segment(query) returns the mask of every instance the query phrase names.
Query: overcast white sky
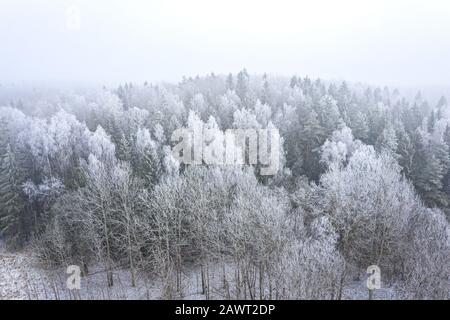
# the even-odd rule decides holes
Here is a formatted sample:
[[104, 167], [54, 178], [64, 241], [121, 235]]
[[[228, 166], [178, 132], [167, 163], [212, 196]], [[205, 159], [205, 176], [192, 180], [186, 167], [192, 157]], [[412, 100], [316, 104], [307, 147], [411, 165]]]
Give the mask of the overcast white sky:
[[[123, 81], [178, 81], [184, 75], [237, 72], [245, 66], [251, 73], [299, 74], [328, 79], [342, 79], [379, 84], [406, 85], [450, 85], [450, 1], [440, 0], [417, 1], [413, 0], [317, 0], [275, 1], [253, 0], [84, 0], [0, 0], [0, 82], [71, 81], [113, 83]], [[79, 30], [73, 16], [79, 10]]]

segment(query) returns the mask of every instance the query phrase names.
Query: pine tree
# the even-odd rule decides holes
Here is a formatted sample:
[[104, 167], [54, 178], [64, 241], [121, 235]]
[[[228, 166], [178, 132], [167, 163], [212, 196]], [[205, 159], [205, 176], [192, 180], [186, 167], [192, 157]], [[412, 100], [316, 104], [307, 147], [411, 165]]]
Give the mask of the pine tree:
[[331, 83], [328, 88], [327, 93], [328, 91], [328, 95], [332, 96], [335, 99], [337, 99], [337, 88], [335, 84], [333, 83]]
[[298, 86], [298, 81], [296, 76], [295, 75], [291, 78], [290, 83], [290, 87], [293, 88], [297, 86]]
[[4, 155], [6, 152], [9, 140], [9, 133], [7, 129], [7, 124], [8, 126], [6, 119], [2, 117], [0, 117], [0, 155]]
[[434, 109], [431, 113], [430, 117], [428, 119], [428, 132], [432, 133], [434, 130], [435, 125], [436, 123], [436, 119]]
[[364, 142], [367, 142], [368, 137], [369, 133], [369, 128], [366, 115], [364, 113], [360, 112], [356, 112], [351, 118], [351, 120], [349, 126], [352, 130], [352, 132], [356, 139], [358, 139]]
[[132, 151], [131, 144], [125, 135], [125, 134], [122, 133], [121, 137], [118, 144], [117, 151], [117, 155], [118, 159], [126, 161], [130, 161], [131, 159]]
[[300, 143], [300, 147], [303, 163], [303, 173], [311, 179], [317, 179], [320, 172], [318, 148], [324, 143], [325, 139], [324, 133], [319, 121], [317, 113], [313, 110], [308, 110], [303, 119], [298, 135], [298, 140]]
[[[135, 151], [133, 161], [135, 165], [134, 170], [136, 176], [140, 178], [145, 188], [152, 189], [154, 185], [156, 185], [163, 174], [163, 169], [161, 151], [159, 142], [153, 140], [148, 129], [139, 129], [136, 135], [136, 140], [134, 148]], [[161, 138], [159, 133], [158, 136]]]
[[439, 109], [445, 106], [447, 106], [447, 100], [443, 95], [438, 102], [436, 107]]
[[380, 152], [383, 151], [390, 153], [394, 158], [398, 158], [397, 151], [398, 146], [398, 142], [395, 130], [394, 130], [392, 125], [389, 123], [384, 129], [377, 142], [377, 148]]
[[26, 239], [24, 220], [24, 202], [22, 197], [19, 176], [19, 172], [14, 154], [9, 144], [8, 144], [5, 151], [0, 160], [0, 233], [5, 239], [8, 245], [12, 247], [20, 247]]
[[249, 76], [245, 68], [243, 70], [239, 72], [237, 76], [236, 93], [239, 97], [244, 105], [248, 107], [248, 100], [249, 80]]
[[444, 207], [448, 205], [445, 195], [442, 191], [443, 186], [442, 182], [444, 174], [442, 164], [436, 156], [432, 155], [431, 157], [428, 157], [427, 161], [418, 178], [416, 182], [416, 186], [419, 190], [421, 194], [423, 199], [428, 206], [432, 206], [439, 205]]
[[326, 95], [319, 99], [319, 102], [315, 106], [315, 111], [317, 112], [318, 118], [323, 129], [325, 135], [327, 136], [331, 135], [332, 132], [337, 129], [337, 127], [339, 120], [339, 112], [336, 101], [330, 96]]
[[449, 203], [447, 197], [444, 192], [444, 178], [447, 174], [450, 166], [449, 147], [443, 140], [436, 141], [431, 138], [418, 137], [416, 136], [417, 151], [414, 158], [413, 181], [415, 186], [425, 202], [429, 206], [439, 206], [443, 208], [447, 207]]
[[230, 73], [227, 77], [226, 82], [226, 86], [227, 90], [232, 90], [236, 89], [234, 87], [234, 82], [232, 73]]
[[398, 145], [397, 149], [398, 157], [398, 162], [402, 168], [402, 172], [406, 175], [407, 178], [411, 178], [413, 163], [414, 155], [415, 151], [413, 142], [412, 142], [410, 137], [402, 125], [397, 132], [397, 137]]
[[338, 91], [338, 104], [342, 106], [346, 106], [349, 102], [350, 98], [350, 94], [351, 94], [346, 82], [342, 82], [342, 83]]
[[270, 86], [267, 78], [267, 74], [264, 74], [263, 77], [263, 90], [261, 98], [261, 102], [264, 104], [270, 104], [270, 100], [271, 96], [270, 91]]
[[[445, 176], [444, 177], [444, 191], [447, 195], [448, 197], [450, 194], [450, 170], [447, 170], [447, 172]], [[450, 148], [450, 127], [448, 124], [446, 127], [445, 133], [444, 131], [443, 141], [446, 145], [449, 150]]]
[[447, 183], [450, 171], [450, 158], [449, 147], [444, 140], [441, 140], [433, 143], [433, 153], [439, 161], [441, 166], [442, 174], [440, 181], [441, 182], [439, 190], [436, 191], [436, 198], [435, 200], [437, 204], [441, 206], [441, 208], [447, 207], [450, 205], [448, 197], [445, 193], [447, 189]]
[[140, 172], [141, 177], [143, 180], [145, 188], [151, 188], [157, 184], [162, 174], [162, 164], [156, 150], [153, 148], [146, 148], [145, 152], [141, 161]]

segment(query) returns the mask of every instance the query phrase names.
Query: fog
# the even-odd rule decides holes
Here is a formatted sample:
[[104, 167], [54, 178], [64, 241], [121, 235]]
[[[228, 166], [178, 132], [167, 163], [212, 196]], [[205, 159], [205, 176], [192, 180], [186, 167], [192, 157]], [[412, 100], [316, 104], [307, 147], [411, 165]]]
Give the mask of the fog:
[[291, 1], [231, 0], [223, 1], [201, 0], [128, 1], [2, 0], [0, 4], [0, 83], [47, 82], [114, 83], [122, 81], [179, 81], [183, 75], [192, 76], [199, 74], [236, 72], [245, 67], [252, 73], [268, 73], [284, 75], [298, 74], [324, 78], [403, 86], [415, 86], [450, 85], [450, 21], [450, 5], [447, 1], [431, 0], [424, 5], [422, 1], [367, 1], [347, 0]]

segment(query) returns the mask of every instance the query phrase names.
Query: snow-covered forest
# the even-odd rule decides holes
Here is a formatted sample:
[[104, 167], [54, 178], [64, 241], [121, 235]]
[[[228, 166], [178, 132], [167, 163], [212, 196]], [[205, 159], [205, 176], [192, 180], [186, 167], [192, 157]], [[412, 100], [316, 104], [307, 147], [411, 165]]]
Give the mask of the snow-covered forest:
[[[136, 287], [144, 282], [158, 288], [154, 298], [170, 299], [197, 296], [203, 299], [349, 299], [345, 292], [353, 283], [365, 283], [367, 266], [378, 265], [381, 271], [382, 287], [392, 289], [397, 299], [450, 299], [450, 106], [445, 97], [430, 103], [419, 93], [413, 98], [405, 97], [395, 88], [383, 88], [297, 76], [289, 77], [249, 74], [245, 69], [236, 74], [184, 78], [178, 83], [125, 83], [117, 87], [87, 88], [76, 90], [13, 89], [7, 86], [0, 87], [2, 102], [0, 109], [0, 237], [10, 254], [26, 252], [33, 259], [34, 267], [65, 275], [66, 266], [81, 265], [83, 278], [95, 273], [104, 280], [106, 291], [117, 287], [116, 274], [127, 274], [127, 286]], [[277, 128], [281, 136], [280, 168], [274, 176], [261, 175], [258, 166], [186, 165], [177, 161], [171, 153], [174, 143], [170, 138], [174, 129], [195, 126], [224, 130]]]

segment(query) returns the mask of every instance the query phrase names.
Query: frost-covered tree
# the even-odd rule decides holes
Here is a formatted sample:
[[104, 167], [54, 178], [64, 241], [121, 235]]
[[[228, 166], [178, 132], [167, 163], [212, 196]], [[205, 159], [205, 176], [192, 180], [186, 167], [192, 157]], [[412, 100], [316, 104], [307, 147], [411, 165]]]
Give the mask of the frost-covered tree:
[[229, 73], [228, 77], [227, 75], [226, 86], [229, 91], [230, 90], [234, 90], [234, 82], [232, 73]]
[[383, 130], [377, 142], [377, 147], [380, 152], [386, 152], [390, 153], [396, 159], [397, 155], [398, 144], [396, 132], [393, 127], [392, 125], [387, 125]]
[[300, 152], [303, 161], [302, 166], [302, 173], [313, 179], [317, 179], [320, 171], [318, 164], [319, 155], [317, 151], [324, 141], [325, 136], [317, 114], [314, 110], [309, 110], [305, 110], [306, 114], [303, 115], [298, 133], [298, 139]]
[[450, 296], [448, 280], [450, 276], [450, 271], [448, 267], [450, 263], [450, 227], [448, 222], [440, 210], [434, 209], [426, 209], [413, 217], [410, 222], [408, 236], [408, 241], [407, 254], [404, 263], [406, 281], [405, 282], [405, 287], [401, 288], [401, 292], [406, 298], [419, 299], [449, 299]]
[[[178, 83], [139, 84], [123, 83], [118, 88], [80, 89], [70, 93], [60, 91], [5, 94], [8, 86], [0, 86], [0, 102], [9, 104], [0, 108], [0, 222], [2, 238], [11, 246], [32, 245], [39, 261], [54, 268], [74, 264], [82, 266], [85, 275], [98, 264], [106, 271], [106, 283], [112, 286], [114, 269], [120, 266], [128, 269], [132, 285], [138, 286], [140, 280], [156, 276], [162, 285], [161, 298], [178, 298], [187, 293], [189, 277], [198, 277], [198, 292], [206, 298], [261, 299], [345, 299], [347, 282], [360, 276], [370, 264], [380, 265], [386, 285], [395, 283], [401, 298], [448, 298], [448, 222], [450, 186], [450, 110], [445, 97], [430, 97], [429, 101], [439, 101], [433, 108], [423, 93], [411, 98], [395, 89], [295, 76], [291, 78], [251, 75], [244, 69], [236, 75], [209, 74], [205, 76], [185, 77]], [[280, 131], [278, 172], [270, 176], [261, 175], [264, 163], [248, 166], [240, 164], [242, 146], [231, 143], [231, 150], [240, 156], [228, 165], [211, 163], [209, 147], [219, 145], [227, 129], [276, 129]], [[191, 147], [202, 147], [193, 164], [187, 165], [174, 158], [172, 133], [183, 126], [200, 134], [186, 144]]]
[[413, 173], [412, 177], [415, 185], [426, 203], [431, 206], [438, 205], [445, 208], [448, 204], [447, 197], [443, 191], [443, 184], [444, 178], [449, 169], [450, 163], [449, 147], [443, 140], [441, 136], [437, 136], [429, 133], [425, 127], [423, 126], [416, 131], [416, 150]]
[[150, 188], [157, 184], [163, 174], [162, 151], [158, 141], [153, 140], [148, 129], [139, 129], [136, 135], [135, 148], [135, 169], [137, 176], [141, 178], [143, 182], [143, 187]]
[[400, 174], [399, 168], [395, 161], [386, 153], [377, 155], [372, 147], [362, 145], [350, 158], [347, 166], [341, 167], [333, 164], [328, 172], [322, 176], [320, 182], [323, 189], [324, 209], [339, 234], [339, 246], [347, 260], [362, 266], [376, 264], [385, 270], [391, 272], [401, 258], [402, 253], [406, 244], [407, 226], [411, 215], [419, 205], [412, 186]]
[[30, 221], [28, 220], [26, 215], [23, 196], [21, 188], [22, 178], [16, 160], [15, 156], [9, 144], [8, 143], [0, 159], [0, 230], [2, 235], [11, 247], [16, 247], [22, 245], [29, 235]]
[[244, 69], [238, 73], [237, 76], [236, 88], [236, 92], [240, 99], [244, 107], [249, 107], [248, 102], [249, 104], [249, 75], [246, 69]]
[[321, 162], [328, 168], [334, 165], [346, 165], [349, 159], [356, 150], [362, 145], [360, 141], [354, 139], [351, 129], [344, 124], [340, 129], [333, 132], [331, 139], [326, 141], [321, 148]]

